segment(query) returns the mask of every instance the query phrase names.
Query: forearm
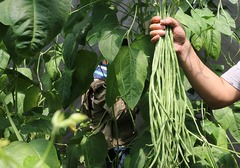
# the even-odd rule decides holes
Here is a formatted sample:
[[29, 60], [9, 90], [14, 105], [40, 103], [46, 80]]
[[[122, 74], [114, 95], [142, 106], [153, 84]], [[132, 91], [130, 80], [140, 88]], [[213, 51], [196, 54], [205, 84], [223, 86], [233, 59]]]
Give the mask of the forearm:
[[215, 108], [220, 108], [228, 105], [232, 103], [238, 99], [238, 95], [234, 95], [237, 91], [223, 79], [218, 76], [213, 72], [206, 66], [204, 65], [195, 52], [191, 45], [189, 41], [186, 41], [181, 52], [178, 52], [178, 54], [179, 62], [187, 77], [189, 81], [195, 90], [199, 95], [210, 107]]

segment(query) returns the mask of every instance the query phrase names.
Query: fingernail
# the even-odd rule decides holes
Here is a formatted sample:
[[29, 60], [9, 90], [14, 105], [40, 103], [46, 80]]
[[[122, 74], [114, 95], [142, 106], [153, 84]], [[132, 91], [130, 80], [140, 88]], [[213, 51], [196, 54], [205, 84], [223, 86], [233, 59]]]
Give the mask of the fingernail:
[[165, 23], [167, 21], [164, 19], [159, 22], [161, 23]]

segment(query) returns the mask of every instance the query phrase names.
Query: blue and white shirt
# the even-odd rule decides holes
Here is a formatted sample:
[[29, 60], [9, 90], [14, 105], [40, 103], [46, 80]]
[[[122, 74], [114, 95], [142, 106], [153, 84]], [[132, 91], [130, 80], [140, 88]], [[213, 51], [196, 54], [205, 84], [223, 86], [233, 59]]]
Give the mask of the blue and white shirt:
[[106, 79], [107, 75], [107, 65], [102, 63], [101, 63], [97, 66], [96, 70], [95, 70], [93, 75], [94, 79]]

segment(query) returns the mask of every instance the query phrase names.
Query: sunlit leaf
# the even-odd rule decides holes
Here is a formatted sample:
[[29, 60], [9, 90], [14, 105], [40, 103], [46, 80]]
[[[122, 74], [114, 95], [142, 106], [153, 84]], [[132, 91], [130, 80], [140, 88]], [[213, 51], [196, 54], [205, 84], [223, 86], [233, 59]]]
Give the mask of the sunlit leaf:
[[120, 49], [122, 44], [122, 42], [126, 32], [127, 31], [119, 29], [115, 29], [113, 30], [109, 30], [103, 31], [101, 37], [99, 41], [99, 48], [104, 58], [110, 63], [113, 61]]
[[[39, 159], [40, 160], [44, 153], [47, 148], [49, 141], [42, 139], [36, 139], [38, 140], [33, 140], [30, 142], [29, 143], [21, 141], [17, 141], [10, 143], [10, 145], [4, 148], [3, 149], [3, 150], [9, 157], [14, 158], [14, 162], [11, 160], [6, 160], [4, 161], [0, 156], [0, 167], [16, 167], [16, 164], [22, 167], [23, 167], [23, 164], [27, 165], [31, 163], [24, 163], [24, 161], [27, 157], [31, 157], [32, 156]], [[60, 165], [57, 155], [56, 150], [53, 145], [50, 149], [50, 152], [48, 156], [45, 161], [45, 164], [49, 166], [50, 167], [59, 167]], [[27, 161], [29, 161], [33, 164], [32, 167], [38, 163], [36, 162], [31, 162], [31, 159]]]
[[204, 48], [206, 56], [212, 57], [213, 59], [217, 60], [219, 58], [221, 50], [221, 35], [219, 31], [210, 29], [210, 30], [204, 32]]
[[219, 124], [222, 125], [220, 126], [226, 130], [229, 130], [232, 136], [238, 141], [240, 141], [240, 135], [239, 131], [240, 125], [240, 115], [238, 113], [234, 114], [231, 108], [227, 107], [224, 108], [216, 110], [213, 111], [214, 116]]
[[119, 53], [116, 57], [114, 61], [115, 70], [118, 86], [117, 86], [119, 90], [120, 94], [120, 95], [132, 110], [135, 107], [141, 96], [144, 86], [147, 75], [147, 70], [148, 66], [147, 57], [144, 53], [144, 52], [137, 50], [133, 48], [131, 50], [127, 47], [122, 47]]

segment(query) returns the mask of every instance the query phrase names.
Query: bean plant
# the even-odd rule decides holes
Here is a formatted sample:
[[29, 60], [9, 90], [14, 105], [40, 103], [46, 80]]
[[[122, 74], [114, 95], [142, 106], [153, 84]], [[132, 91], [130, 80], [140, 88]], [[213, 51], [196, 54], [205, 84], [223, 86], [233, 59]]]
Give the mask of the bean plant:
[[[101, 60], [105, 59], [108, 63], [108, 70], [106, 94], [106, 102], [109, 107], [113, 106], [117, 97], [121, 97], [131, 111], [138, 105], [143, 122], [138, 129], [138, 136], [131, 145], [130, 154], [124, 159], [124, 168], [146, 168], [150, 166], [161, 167], [160, 163], [155, 161], [162, 153], [156, 150], [159, 144], [152, 141], [154, 134], [151, 126], [153, 119], [149, 98], [154, 99], [151, 89], [151, 75], [153, 71], [154, 61], [155, 44], [150, 42], [149, 31], [149, 20], [156, 15], [156, 0], [127, 0], [123, 1], [117, 0], [40, 0], [36, 1], [20, 0], [0, 0], [0, 121], [0, 167], [30, 168], [35, 167], [63, 167], [72, 168], [82, 166], [89, 168], [98, 167], [103, 167], [108, 153], [108, 146], [103, 134], [94, 132], [90, 128], [91, 120], [82, 113], [81, 104], [82, 95], [87, 91], [93, 79], [93, 72]], [[238, 167], [239, 153], [234, 147], [240, 143], [239, 123], [240, 119], [239, 113], [240, 109], [239, 101], [231, 106], [217, 110], [210, 109], [195, 92], [179, 68], [179, 77], [184, 84], [180, 94], [187, 95], [186, 99], [192, 112], [184, 108], [181, 124], [188, 133], [188, 144], [179, 144], [178, 149], [183, 152], [176, 157], [178, 167]], [[203, 62], [219, 75], [239, 61], [240, 45], [239, 4], [237, 0], [214, 1], [208, 0], [176, 0], [172, 16], [181, 22], [188, 38]], [[164, 102], [168, 96], [163, 93], [159, 99]], [[222, 45], [223, 39], [229, 41], [229, 46]], [[169, 133], [167, 129], [162, 129], [160, 133]], [[173, 155], [172, 151], [168, 151], [170, 156], [164, 156], [165, 159]], [[185, 149], [191, 149], [187, 153]], [[167, 5], [171, 1], [166, 1]], [[235, 46], [233, 50], [230, 46]]]

